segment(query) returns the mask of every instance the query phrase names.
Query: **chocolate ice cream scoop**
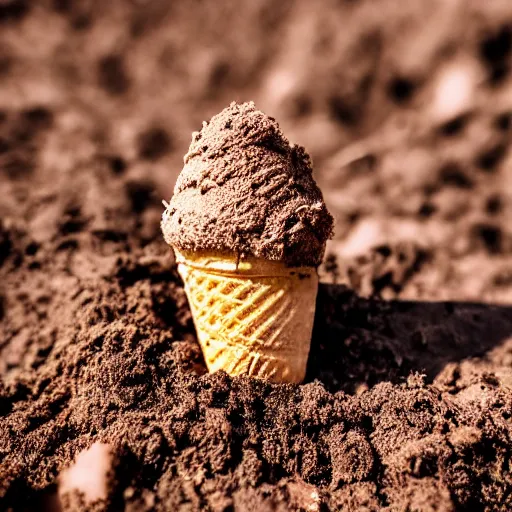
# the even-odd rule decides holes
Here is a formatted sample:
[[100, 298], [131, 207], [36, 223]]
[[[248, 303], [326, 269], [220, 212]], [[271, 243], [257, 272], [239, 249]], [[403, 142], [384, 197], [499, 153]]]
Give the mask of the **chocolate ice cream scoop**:
[[319, 266], [323, 257], [326, 241], [332, 234], [333, 219], [327, 210], [321, 192], [312, 177], [311, 159], [302, 147], [290, 144], [275, 120], [256, 109], [253, 102], [241, 104], [234, 103], [204, 124], [201, 131], [194, 133], [190, 149], [184, 159], [185, 165], [176, 183], [174, 194], [162, 223], [165, 240], [174, 247], [184, 251], [210, 251], [234, 253], [241, 257], [248, 256], [283, 262], [288, 266]]

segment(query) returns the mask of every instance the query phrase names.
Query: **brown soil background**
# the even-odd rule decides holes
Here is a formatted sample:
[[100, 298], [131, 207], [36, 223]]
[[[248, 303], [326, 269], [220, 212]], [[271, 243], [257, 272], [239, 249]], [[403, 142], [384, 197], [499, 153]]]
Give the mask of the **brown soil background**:
[[[96, 441], [111, 443], [117, 453], [108, 502], [94, 504], [95, 510], [285, 510], [492, 511], [512, 509], [512, 172], [510, 148], [512, 125], [512, 8], [508, 1], [264, 1], [230, 2], [44, 1], [3, 0], [0, 11], [0, 510], [39, 510], [50, 503], [57, 476], [84, 449]], [[316, 177], [337, 224], [324, 269], [307, 380], [302, 386], [279, 386], [205, 373], [183, 289], [159, 230], [162, 198], [169, 199], [193, 130], [232, 101], [252, 100], [265, 112], [277, 118], [288, 138], [307, 147], [314, 159]], [[446, 119], [433, 107], [437, 82], [453, 66], [475, 76], [472, 97], [458, 114]]]

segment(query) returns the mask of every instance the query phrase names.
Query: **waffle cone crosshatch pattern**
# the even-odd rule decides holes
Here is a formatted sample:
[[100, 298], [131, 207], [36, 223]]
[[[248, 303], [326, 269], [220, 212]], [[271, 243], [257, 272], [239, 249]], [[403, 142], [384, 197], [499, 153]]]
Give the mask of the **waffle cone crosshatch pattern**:
[[253, 265], [244, 261], [236, 270], [236, 261], [227, 259], [222, 266], [222, 259], [212, 262], [193, 260], [178, 255], [178, 270], [184, 282], [198, 337], [210, 372], [222, 369], [231, 375], [245, 375], [277, 382], [300, 382], [304, 377], [310, 344], [318, 282], [316, 271], [312, 268], [292, 269], [273, 262], [255, 261]]

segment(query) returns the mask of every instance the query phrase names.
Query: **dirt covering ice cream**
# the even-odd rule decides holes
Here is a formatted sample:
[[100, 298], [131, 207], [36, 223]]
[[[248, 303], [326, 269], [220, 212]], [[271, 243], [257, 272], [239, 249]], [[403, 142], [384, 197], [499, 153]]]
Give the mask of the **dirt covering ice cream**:
[[303, 148], [289, 143], [274, 119], [257, 110], [252, 102], [239, 105], [234, 102], [195, 133], [172, 198], [162, 218], [162, 229], [166, 241], [174, 248], [205, 358], [210, 371], [222, 369], [233, 376], [243, 374], [279, 382], [300, 382], [304, 377], [310, 342], [318, 283], [316, 267], [322, 262], [326, 241], [332, 233], [333, 220], [326, 208], [321, 192], [313, 179], [311, 160]]

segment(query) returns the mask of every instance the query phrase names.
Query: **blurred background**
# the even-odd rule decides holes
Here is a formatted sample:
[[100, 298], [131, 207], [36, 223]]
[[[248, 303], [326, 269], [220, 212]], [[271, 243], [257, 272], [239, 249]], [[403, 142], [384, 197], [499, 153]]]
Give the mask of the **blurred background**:
[[512, 4], [507, 0], [315, 0], [179, 1], [137, 0], [0, 0], [0, 247], [19, 239], [26, 257], [34, 256], [41, 247], [51, 248], [59, 265], [60, 245], [81, 244], [82, 251], [66, 252], [66, 263], [87, 275], [84, 232], [91, 252], [108, 253], [108, 243], [129, 240], [129, 247], [162, 243], [159, 227], [163, 199], [169, 200], [193, 131], [232, 101], [254, 100], [257, 107], [277, 119], [290, 141], [304, 145], [313, 157], [316, 177], [336, 222], [336, 234], [329, 246], [323, 279], [348, 283], [363, 295], [376, 292], [387, 298], [456, 299], [502, 302], [512, 301], [512, 173], [510, 147], [512, 127]]

